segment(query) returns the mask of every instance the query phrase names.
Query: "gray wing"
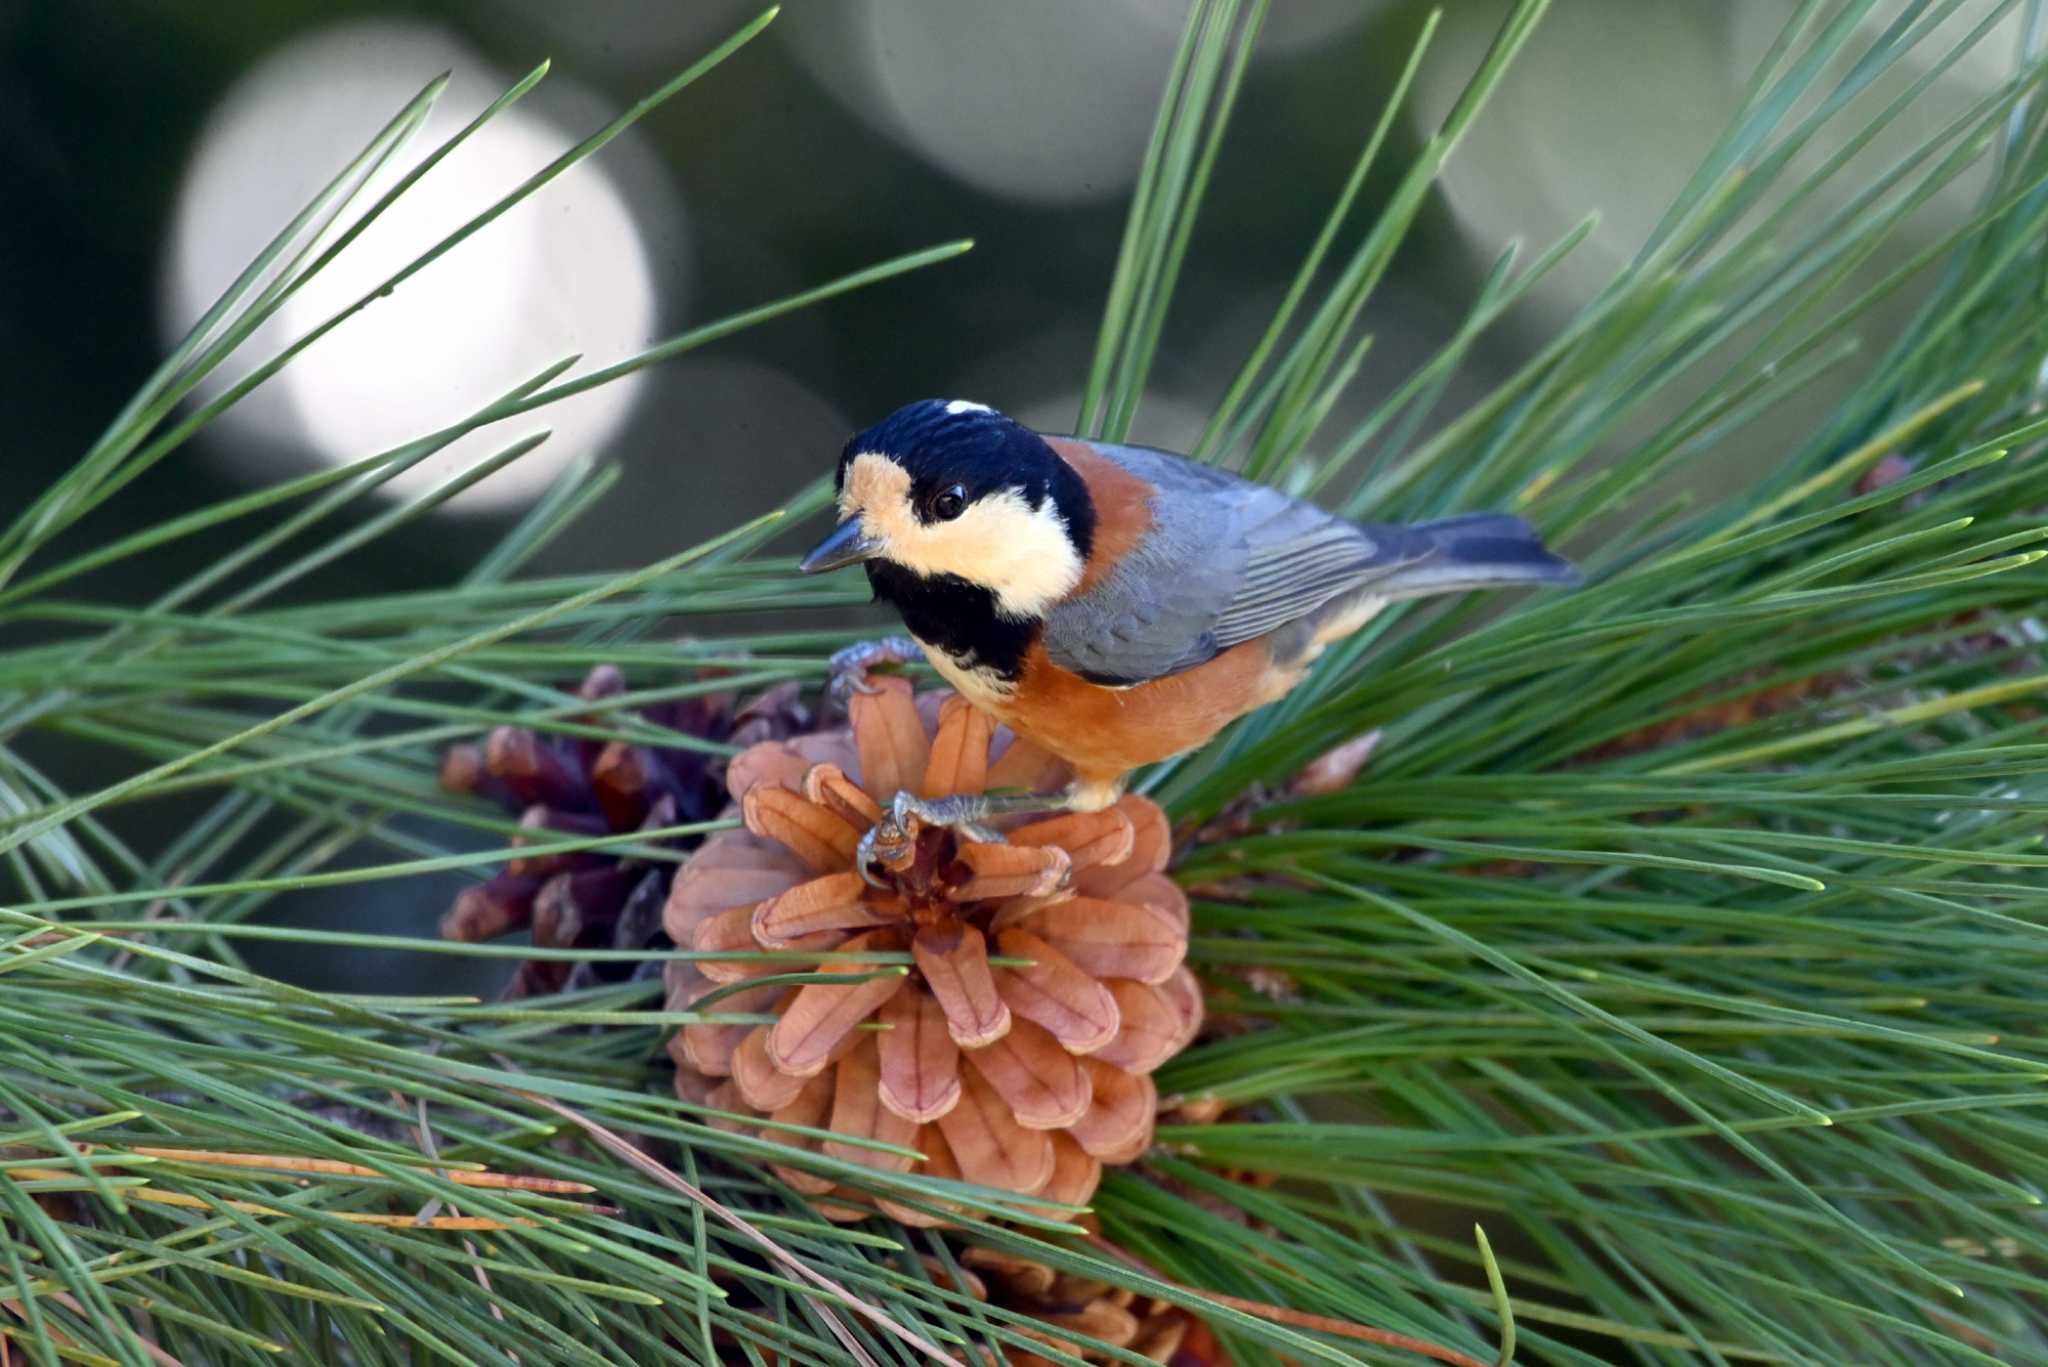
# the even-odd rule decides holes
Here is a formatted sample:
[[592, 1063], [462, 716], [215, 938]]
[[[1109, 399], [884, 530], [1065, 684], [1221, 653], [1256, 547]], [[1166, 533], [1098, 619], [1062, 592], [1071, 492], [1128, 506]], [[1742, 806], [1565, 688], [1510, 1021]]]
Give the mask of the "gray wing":
[[1235, 645], [1271, 633], [1372, 577], [1411, 564], [1430, 547], [1391, 528], [1363, 529], [1272, 489], [1162, 451], [1092, 442], [1094, 450], [1148, 481], [1155, 489], [1152, 530], [1092, 591], [1051, 610], [1043, 639], [1052, 661], [1097, 683], [1135, 683], [1192, 668]]

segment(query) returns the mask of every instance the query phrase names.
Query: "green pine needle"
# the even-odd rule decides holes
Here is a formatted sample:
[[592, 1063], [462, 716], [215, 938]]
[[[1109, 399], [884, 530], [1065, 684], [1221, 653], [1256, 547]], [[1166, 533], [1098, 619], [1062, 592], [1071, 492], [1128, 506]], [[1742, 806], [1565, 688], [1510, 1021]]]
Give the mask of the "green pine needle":
[[[1160, 1094], [1228, 1103], [1216, 1124], [1164, 1122], [1144, 1169], [1111, 1171], [1093, 1205], [1116, 1262], [1030, 1199], [777, 1147], [669, 1088], [662, 1037], [686, 1021], [746, 1021], [714, 997], [671, 1012], [646, 980], [509, 1003], [304, 990], [250, 970], [242, 946], [601, 962], [641, 957], [302, 928], [277, 915], [300, 890], [424, 879], [448, 894], [517, 856], [601, 848], [674, 859], [640, 833], [514, 847], [515, 824], [436, 785], [439, 752], [508, 722], [576, 738], [712, 748], [639, 716], [645, 704], [823, 676], [855, 590], [796, 578], [761, 551], [775, 523], [823, 509], [823, 485], [727, 535], [626, 574], [535, 577], [524, 566], [611, 487], [609, 472], [578, 463], [458, 582], [363, 598], [286, 598], [315, 569], [351, 559], [546, 438], [515, 424], [552, 403], [814, 303], [949, 259], [969, 244], [933, 246], [685, 332], [605, 369], [561, 361], [440, 432], [58, 556], [104, 506], [326, 334], [715, 68], [772, 20], [773, 10], [208, 403], [180, 405], [378, 216], [547, 74], [539, 67], [367, 205], [361, 187], [416, 135], [443, 82], [424, 89], [281, 231], [68, 472], [0, 532], [0, 622], [33, 623], [0, 658], [0, 1352], [36, 1362], [967, 1362], [1033, 1323], [955, 1288], [957, 1242], [982, 1243], [1194, 1309], [1243, 1363], [1418, 1361], [1393, 1335], [1474, 1363], [1993, 1363], [2048, 1359], [2048, 1038], [2038, 1005], [2048, 964], [2048, 628], [2042, 356], [2048, 356], [2048, 9], [2034, 0], [1803, 0], [1642, 249], [1492, 393], [1446, 412], [1445, 387], [1478, 342], [1591, 231], [1591, 220], [1531, 257], [1505, 244], [1449, 341], [1411, 364], [1371, 347], [1374, 291], [1546, 6], [1518, 3], [1447, 117], [1404, 153], [1398, 134], [1438, 23], [1426, 20], [1383, 108], [1357, 110], [1361, 150], [1266, 327], [1215, 400], [1197, 454], [1382, 519], [1504, 507], [1567, 539], [1590, 573], [1583, 590], [1390, 609], [1291, 696], [1141, 780], [1193, 837], [1176, 871], [1195, 899], [1192, 951], [1220, 1028], [1159, 1071]], [[1267, 0], [1197, 0], [1165, 85], [1085, 379], [1081, 431], [1127, 434], [1164, 347], [1208, 187], [1239, 155], [1228, 131]], [[88, 572], [231, 531], [234, 547], [142, 608], [71, 596]], [[835, 1225], [778, 1176], [772, 1160], [922, 1209], [964, 1209], [948, 1239], [882, 1222]], [[428, 493], [351, 517], [389, 479], [476, 429], [507, 425], [498, 451]], [[1723, 496], [1693, 476], [1749, 452], [1759, 421], [1801, 399], [1817, 417]], [[1943, 124], [1899, 135], [1937, 76], [1967, 58], [2006, 72]], [[32, 759], [45, 735], [104, 748], [125, 776], [80, 789]], [[191, 814], [164, 849], [134, 849], [111, 819], [123, 804], [161, 800]], [[1332, 793], [1296, 785], [1304, 764], [1377, 730], [1365, 773]], [[1389, 398], [1358, 421], [1333, 419], [1347, 385], [1390, 369]], [[608, 661], [637, 686], [594, 707], [563, 682]], [[289, 1156], [290, 1173], [164, 1156], [164, 1150]], [[1367, 174], [1399, 157], [1387, 202], [1358, 223]], [[1935, 231], [1927, 206], [1967, 184], [1976, 206]], [[469, 1185], [480, 1168], [590, 1188]], [[760, 955], [788, 983], [813, 979], [801, 956]], [[728, 624], [799, 611], [808, 619], [771, 634]], [[1904, 300], [1906, 324], [1874, 336], [1874, 309]]]

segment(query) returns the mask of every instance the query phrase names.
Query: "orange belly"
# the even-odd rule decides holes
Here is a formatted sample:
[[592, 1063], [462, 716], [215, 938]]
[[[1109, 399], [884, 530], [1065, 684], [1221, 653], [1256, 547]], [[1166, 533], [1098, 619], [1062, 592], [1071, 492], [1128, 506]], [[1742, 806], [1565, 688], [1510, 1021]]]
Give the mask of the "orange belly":
[[1034, 647], [1014, 693], [989, 708], [1015, 731], [1068, 763], [1084, 786], [1116, 785], [1130, 770], [1199, 747], [1235, 718], [1285, 694], [1299, 680], [1300, 672], [1274, 668], [1264, 639], [1244, 643], [1191, 670], [1125, 688], [1097, 686], [1050, 662], [1042, 646]]

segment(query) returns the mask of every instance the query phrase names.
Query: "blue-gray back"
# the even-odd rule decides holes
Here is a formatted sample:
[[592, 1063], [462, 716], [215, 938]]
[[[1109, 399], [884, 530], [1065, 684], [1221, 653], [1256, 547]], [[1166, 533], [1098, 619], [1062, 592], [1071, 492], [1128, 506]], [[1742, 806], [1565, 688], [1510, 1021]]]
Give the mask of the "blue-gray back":
[[1098, 683], [1135, 683], [1192, 668], [1237, 644], [1269, 634], [1370, 579], [1411, 563], [1430, 548], [1396, 528], [1360, 528], [1273, 489], [1162, 451], [1090, 441], [1087, 445], [1153, 486], [1152, 528], [1092, 590], [1050, 611], [1043, 641], [1053, 662]]

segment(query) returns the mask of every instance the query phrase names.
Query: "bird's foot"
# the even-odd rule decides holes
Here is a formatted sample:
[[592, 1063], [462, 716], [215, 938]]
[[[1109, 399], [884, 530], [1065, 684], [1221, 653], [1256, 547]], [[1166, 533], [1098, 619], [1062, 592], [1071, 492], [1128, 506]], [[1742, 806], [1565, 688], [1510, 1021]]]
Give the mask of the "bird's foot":
[[941, 799], [926, 800], [906, 791], [896, 793], [882, 819], [863, 836], [857, 849], [857, 865], [864, 879], [872, 885], [883, 886], [883, 881], [873, 871], [875, 867], [900, 868], [913, 859], [917, 837], [924, 829], [939, 827], [954, 830], [962, 839], [982, 843], [1004, 843], [1004, 835], [985, 824], [997, 807], [997, 800], [981, 794], [963, 794]]
[[843, 711], [854, 694], [870, 695], [878, 690], [868, 682], [868, 673], [883, 666], [914, 663], [923, 659], [922, 650], [914, 640], [906, 636], [894, 636], [854, 643], [836, 652], [830, 657], [828, 697]]

